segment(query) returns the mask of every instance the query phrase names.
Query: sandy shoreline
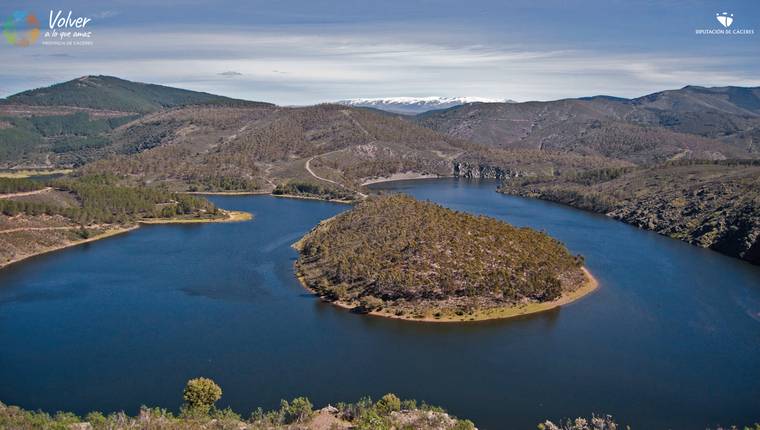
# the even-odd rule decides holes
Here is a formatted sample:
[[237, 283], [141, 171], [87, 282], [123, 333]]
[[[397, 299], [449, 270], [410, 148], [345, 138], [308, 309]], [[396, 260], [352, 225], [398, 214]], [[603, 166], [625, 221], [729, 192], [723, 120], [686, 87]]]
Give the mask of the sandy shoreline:
[[192, 191], [179, 192], [180, 194], [199, 195], [208, 195], [231, 196], [259, 195], [266, 195], [271, 194], [271, 191], [260, 190], [262, 191], [220, 191], [216, 192], [206, 191]]
[[42, 251], [16, 258], [0, 264], [0, 269], [36, 256], [45, 254], [96, 241], [138, 229], [143, 224], [151, 225], [170, 224], [207, 223], [239, 222], [253, 219], [252, 214], [240, 211], [224, 211], [228, 216], [227, 218], [213, 219], [177, 219], [155, 220], [140, 220], [135, 225], [111, 228], [100, 234], [84, 239], [78, 240], [68, 243], [50, 247], [43, 249]]
[[313, 200], [328, 202], [346, 204], [353, 204], [357, 202], [355, 201], [339, 199], [326, 199], [317, 197], [297, 195], [287, 194], [269, 194], [273, 197], [294, 199]]
[[[554, 309], [574, 302], [586, 296], [594, 291], [599, 287], [599, 283], [586, 267], [581, 268], [587, 279], [584, 285], [554, 301], [542, 303], [530, 303], [522, 306], [487, 309], [470, 314], [460, 316], [456, 315], [447, 315], [439, 317], [427, 316], [420, 318], [404, 315], [397, 315], [390, 310], [369, 312], [364, 315], [416, 322], [433, 323], [461, 323], [505, 319], [537, 313]], [[357, 304], [338, 301], [331, 301], [325, 300], [320, 297], [321, 301], [349, 310], [356, 308]], [[297, 274], [298, 279], [304, 289], [316, 295], [316, 292], [309, 288], [301, 274]]]
[[166, 219], [143, 219], [138, 221], [138, 224], [154, 225], [165, 224], [183, 224], [206, 223], [215, 223], [238, 222], [252, 220], [253, 218], [252, 214], [240, 211], [231, 211], [221, 210], [228, 217], [224, 218], [211, 219], [197, 218], [188, 218], [184, 219], [180, 218]]
[[403, 173], [395, 173], [388, 177], [382, 177], [369, 179], [365, 179], [361, 184], [361, 186], [365, 186], [373, 184], [388, 182], [409, 180], [428, 179], [435, 179], [451, 177], [452, 176], [442, 176], [434, 174], [424, 174], [413, 172], [407, 172]]

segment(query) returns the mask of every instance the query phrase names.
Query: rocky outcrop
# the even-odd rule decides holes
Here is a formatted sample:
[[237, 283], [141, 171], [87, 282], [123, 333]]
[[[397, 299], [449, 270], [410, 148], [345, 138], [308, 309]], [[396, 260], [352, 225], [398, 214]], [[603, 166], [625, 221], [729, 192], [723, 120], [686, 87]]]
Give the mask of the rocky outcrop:
[[682, 207], [676, 207], [666, 202], [642, 202], [628, 201], [620, 203], [618, 207], [611, 211], [607, 215], [638, 227], [646, 229], [693, 244], [746, 260], [755, 264], [760, 264], [760, 208], [750, 204], [734, 206], [733, 201], [714, 209], [708, 209], [699, 196], [695, 196]]
[[459, 161], [455, 161], [453, 164], [453, 175], [456, 177], [461, 177], [471, 179], [500, 179], [523, 176], [522, 172], [515, 170], [507, 169], [488, 164], [477, 164]]

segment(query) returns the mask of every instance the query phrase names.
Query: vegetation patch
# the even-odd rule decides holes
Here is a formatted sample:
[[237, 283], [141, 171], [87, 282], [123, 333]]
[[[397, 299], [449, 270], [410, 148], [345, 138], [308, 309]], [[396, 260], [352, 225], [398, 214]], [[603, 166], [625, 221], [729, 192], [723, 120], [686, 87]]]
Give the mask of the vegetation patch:
[[28, 430], [37, 429], [123, 430], [132, 429], [179, 430], [195, 429], [202, 430], [322, 430], [335, 429], [380, 430], [403, 429], [428, 430], [476, 430], [472, 421], [456, 419], [441, 408], [410, 400], [402, 400], [393, 394], [387, 394], [375, 402], [367, 396], [354, 403], [339, 403], [316, 410], [308, 397], [298, 397], [290, 401], [282, 400], [279, 409], [267, 411], [257, 407], [247, 419], [228, 408], [224, 409], [217, 408], [216, 402], [221, 399], [223, 391], [213, 380], [206, 378], [196, 378], [188, 381], [183, 393], [184, 403], [178, 415], [166, 409], [142, 407], [138, 416], [133, 417], [121, 412], [106, 415], [100, 412], [92, 412], [82, 417], [71, 413], [59, 412], [53, 415], [40, 411], [33, 412], [0, 403], [0, 429]]

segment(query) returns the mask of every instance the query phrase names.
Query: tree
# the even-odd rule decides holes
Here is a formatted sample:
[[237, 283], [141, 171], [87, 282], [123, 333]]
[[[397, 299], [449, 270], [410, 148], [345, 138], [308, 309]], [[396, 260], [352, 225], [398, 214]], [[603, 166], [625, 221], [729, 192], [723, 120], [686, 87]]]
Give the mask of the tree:
[[188, 381], [183, 393], [183, 398], [185, 402], [186, 409], [190, 412], [194, 413], [207, 414], [211, 408], [222, 396], [222, 390], [212, 379], [200, 377]]

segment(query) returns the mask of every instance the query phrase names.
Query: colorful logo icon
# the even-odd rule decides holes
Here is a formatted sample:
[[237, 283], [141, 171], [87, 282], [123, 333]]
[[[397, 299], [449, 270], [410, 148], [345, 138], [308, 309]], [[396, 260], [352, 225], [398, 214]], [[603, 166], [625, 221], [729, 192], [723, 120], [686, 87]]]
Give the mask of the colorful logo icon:
[[16, 46], [25, 47], [30, 45], [36, 42], [40, 35], [40, 26], [39, 22], [35, 16], [24, 11], [16, 11], [3, 23], [3, 34], [9, 43]]

